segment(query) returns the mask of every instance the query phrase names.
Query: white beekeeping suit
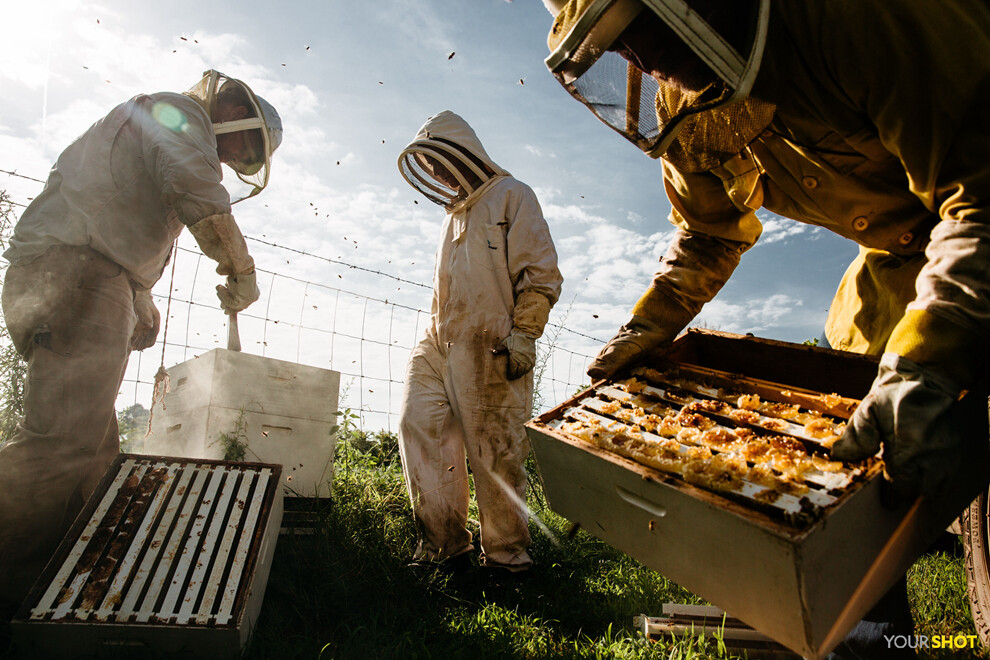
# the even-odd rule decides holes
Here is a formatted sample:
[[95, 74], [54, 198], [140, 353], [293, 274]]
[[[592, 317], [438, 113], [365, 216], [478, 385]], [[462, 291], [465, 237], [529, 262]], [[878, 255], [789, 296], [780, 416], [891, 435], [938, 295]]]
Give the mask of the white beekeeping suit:
[[469, 495], [465, 458], [471, 464], [480, 514], [482, 565], [520, 571], [530, 567], [528, 519], [524, 505], [526, 480], [523, 464], [529, 448], [523, 425], [530, 414], [536, 339], [541, 335], [551, 307], [557, 300], [562, 282], [550, 233], [533, 190], [493, 162], [470, 126], [459, 116], [446, 110], [429, 119], [399, 158], [400, 171], [409, 183], [447, 210], [436, 260], [430, 327], [408, 361], [400, 425], [401, 456], [419, 535], [414, 561], [444, 560], [474, 550], [471, 533], [466, 529]]
[[161, 320], [150, 291], [162, 275], [176, 237], [187, 226], [205, 255], [218, 262], [217, 273], [226, 276], [226, 284], [216, 287], [221, 307], [230, 314], [244, 309], [259, 297], [254, 262], [232, 214], [232, 196], [223, 181], [221, 163], [231, 167], [246, 197], [259, 193], [267, 184], [271, 158], [281, 139], [281, 122], [275, 109], [243, 83], [211, 69], [190, 92], [141, 94], [122, 104], [94, 124], [59, 155], [42, 193], [22, 212], [4, 256], [10, 263], [1, 292], [4, 320], [16, 349], [27, 362], [24, 413], [15, 433], [0, 448], [0, 615], [20, 603], [120, 449], [115, 404], [131, 350], [142, 350], [155, 344]]

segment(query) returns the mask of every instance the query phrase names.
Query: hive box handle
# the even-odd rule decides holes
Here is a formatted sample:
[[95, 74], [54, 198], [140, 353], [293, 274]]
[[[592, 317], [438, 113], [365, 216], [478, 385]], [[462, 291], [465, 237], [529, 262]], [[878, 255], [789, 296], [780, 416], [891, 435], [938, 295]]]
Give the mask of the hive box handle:
[[657, 517], [665, 517], [667, 512], [664, 507], [631, 492], [619, 486], [616, 486], [616, 491], [620, 498], [633, 505]]

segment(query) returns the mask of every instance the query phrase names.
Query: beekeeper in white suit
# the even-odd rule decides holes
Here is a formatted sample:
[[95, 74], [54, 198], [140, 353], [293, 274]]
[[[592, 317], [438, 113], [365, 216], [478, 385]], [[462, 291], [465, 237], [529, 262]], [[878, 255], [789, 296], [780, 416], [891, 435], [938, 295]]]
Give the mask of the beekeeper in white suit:
[[218, 262], [217, 272], [227, 280], [217, 288], [221, 306], [229, 314], [245, 308], [259, 297], [253, 260], [231, 213], [231, 195], [222, 183], [221, 162], [231, 167], [245, 196], [254, 195], [267, 185], [271, 154], [281, 141], [281, 121], [274, 109], [242, 82], [209, 70], [198, 84], [184, 94], [167, 92], [139, 95], [113, 109], [61, 153], [41, 194], [23, 211], [4, 256], [10, 262], [1, 296], [5, 321], [16, 349], [28, 361], [23, 417], [14, 435], [0, 449], [0, 609], [21, 601], [119, 449], [115, 402], [131, 349], [141, 350], [155, 344], [161, 319], [149, 293], [168, 263], [173, 241], [187, 226], [205, 254]]
[[430, 118], [399, 157], [399, 170], [413, 187], [447, 210], [436, 261], [430, 326], [408, 361], [400, 424], [400, 452], [419, 536], [413, 562], [465, 567], [474, 544], [467, 526], [469, 495], [466, 459], [473, 473], [480, 518], [481, 566], [518, 573], [530, 567], [528, 517], [525, 507], [526, 475], [522, 464], [530, 449], [523, 426], [531, 411], [536, 345], [562, 286], [555, 248], [534, 191], [492, 161], [471, 127], [455, 113], [446, 110]]

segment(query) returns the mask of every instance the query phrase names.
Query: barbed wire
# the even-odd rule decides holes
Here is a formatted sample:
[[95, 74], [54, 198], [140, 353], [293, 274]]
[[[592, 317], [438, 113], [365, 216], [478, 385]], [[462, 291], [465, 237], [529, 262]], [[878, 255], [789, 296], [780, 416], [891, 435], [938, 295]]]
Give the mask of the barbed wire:
[[[393, 302], [386, 299], [379, 299], [359, 293], [317, 282], [306, 280], [289, 275], [257, 267], [258, 272], [266, 273], [274, 276], [303, 284], [314, 286], [332, 291], [369, 299], [375, 302], [386, 304], [429, 315], [428, 311], [402, 304]], [[198, 251], [180, 246], [178, 250], [199, 257], [204, 256]], [[282, 247], [273, 244], [269, 244], [276, 247]], [[245, 236], [246, 240], [251, 237]], [[343, 262], [333, 262], [343, 264]]]
[[[247, 322], [254, 322], [260, 338], [256, 343], [262, 356], [278, 358], [291, 350], [284, 342], [295, 334], [296, 348], [295, 362], [332, 369], [340, 374], [342, 385], [347, 380], [357, 387], [341, 389], [341, 398], [348, 391], [349, 404], [341, 400], [340, 405], [360, 414], [359, 427], [394, 429], [399, 416], [398, 402], [403, 384], [402, 376], [394, 372], [393, 363], [404, 362], [419, 340], [420, 331], [429, 312], [417, 307], [339, 287], [259, 268], [259, 272], [271, 277], [266, 304], [253, 306], [240, 314], [242, 330]], [[217, 310], [217, 303], [211, 299], [193, 297], [203, 277], [212, 277], [212, 268], [201, 268], [209, 259], [191, 245], [189, 246], [178, 245], [175, 260], [193, 258], [183, 269], [188, 274], [185, 283], [167, 291], [151, 292], [159, 303], [171, 297], [172, 309], [186, 309], [185, 338], [169, 335], [167, 344], [158, 343], [159, 350], [169, 349], [182, 363], [221, 346], [219, 338], [210, 345], [205, 319]], [[585, 384], [579, 366], [587, 363], [589, 356], [559, 346], [559, 333], [549, 332], [539, 343], [548, 357], [537, 403], [562, 400]], [[279, 312], [272, 308], [272, 301], [286, 302], [285, 296], [277, 297], [272, 292], [282, 288], [275, 280], [292, 282], [298, 287], [292, 296], [300, 295], [304, 301], [302, 309], [308, 309], [305, 299], [318, 290], [332, 300], [322, 313], [352, 319], [350, 327], [338, 327], [337, 323], [305, 323], [301, 310], [298, 320], [288, 318], [284, 303]], [[131, 361], [135, 363], [124, 380], [124, 387], [133, 389], [132, 403], [143, 402], [142, 387], [146, 393], [153, 385], [152, 373], [147, 371], [139, 352]], [[384, 334], [379, 336], [366, 332], [366, 322], [375, 316], [380, 317], [385, 309]], [[392, 328], [396, 310], [411, 315], [409, 322]], [[306, 352], [301, 355], [303, 332], [310, 337]], [[188, 294], [176, 293], [188, 286]]]
[[[407, 279], [382, 271], [327, 257], [252, 236], [244, 235], [245, 239], [257, 243], [296, 254], [309, 257], [330, 263], [365, 272], [422, 288], [432, 290], [432, 285]], [[550, 322], [549, 326], [574, 335], [600, 343], [605, 343], [605, 340]], [[44, 184], [45, 181], [32, 177], [20, 174], [15, 171], [0, 169], [0, 173], [6, 174]], [[26, 205], [10, 200], [11, 204], [26, 208]]]
[[[303, 359], [317, 367], [318, 355], [302, 354], [303, 332], [317, 340], [318, 354], [329, 355], [329, 367], [341, 376], [340, 406], [359, 412], [359, 427], [382, 422], [386, 429], [392, 430], [400, 412], [396, 401], [404, 386], [403, 375], [393, 373], [393, 362], [404, 361], [418, 342], [423, 320], [431, 313], [418, 307], [399, 303], [326, 284], [260, 268], [258, 272], [272, 277], [267, 306], [262, 312], [247, 310], [241, 313], [242, 319], [262, 325], [260, 348], [263, 357], [268, 355], [270, 339], [279, 342], [270, 356], [275, 357], [285, 353], [285, 331], [296, 334], [296, 364]], [[206, 311], [216, 311], [216, 303], [208, 304], [193, 299], [198, 280], [212, 269], [200, 269], [205, 258], [201, 251], [179, 245], [175, 253], [196, 256], [195, 267], [186, 271], [192, 278], [187, 296], [174, 294], [178, 289], [151, 295], [160, 301], [169, 300], [186, 309], [185, 338], [178, 339], [171, 335], [155, 344], [165, 357], [166, 349], [183, 362], [219, 347], [219, 340], [210, 344]], [[560, 323], [548, 323], [548, 334], [539, 341], [544, 353], [540, 391], [536, 400], [540, 406], [549, 401], [565, 398], [584, 385], [584, 376], [573, 365], [586, 363], [589, 356], [561, 347], [558, 342], [561, 331], [600, 343], [599, 339], [563, 326], [565, 315]], [[370, 267], [328, 257], [253, 236], [245, 236], [246, 240], [275, 249], [431, 291], [433, 286]], [[154, 379], [144, 363], [149, 362], [156, 371], [157, 360], [144, 360], [143, 352], [135, 352], [122, 383], [123, 389], [133, 387], [132, 406], [144, 401], [154, 386]], [[303, 306], [300, 310], [298, 322], [286, 318], [271, 308], [276, 280], [284, 280], [302, 287]], [[314, 288], [332, 296], [333, 321], [327, 326], [304, 323], [302, 310], [306, 308], [305, 301]], [[387, 315], [387, 340], [366, 332], [367, 322], [384, 311]], [[342, 297], [353, 298], [362, 309], [356, 312], [360, 327], [338, 327], [337, 315], [355, 314]], [[45, 180], [1, 168], [0, 174], [44, 185]], [[395, 325], [397, 309], [412, 315], [409, 321]], [[24, 204], [7, 196], [4, 202], [25, 209], [33, 198], [27, 197]], [[335, 356], [334, 343], [340, 344]], [[117, 402], [127, 406], [126, 398]], [[272, 326], [285, 329], [271, 331]]]
[[399, 277], [379, 270], [375, 270], [307, 252], [306, 251], [277, 244], [273, 242], [263, 240], [255, 237], [245, 236], [245, 239], [262, 244], [277, 248], [297, 254], [307, 256], [331, 263], [389, 278], [401, 282], [421, 287], [432, 290], [432, 286]]
[[11, 171], [0, 169], [0, 173], [40, 183], [45, 184], [46, 182], [42, 180], [32, 177], [20, 174], [15, 171]]
[[[432, 290], [433, 286], [398, 277], [379, 270], [375, 270], [326, 257], [283, 245], [249, 236], [245, 236], [246, 239], [279, 249], [314, 258], [331, 263], [393, 279], [405, 283]], [[583, 338], [592, 340], [598, 343], [605, 343], [605, 340], [580, 332], [552, 322], [548, 322], [548, 326], [558, 329]]]

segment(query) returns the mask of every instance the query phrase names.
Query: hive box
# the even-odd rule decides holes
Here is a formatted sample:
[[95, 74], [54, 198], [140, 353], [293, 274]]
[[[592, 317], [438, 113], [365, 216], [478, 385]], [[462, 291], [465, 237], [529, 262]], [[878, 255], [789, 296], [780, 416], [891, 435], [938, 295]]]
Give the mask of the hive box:
[[242, 654], [260, 612], [282, 516], [283, 493], [279, 483], [281, 466], [238, 462], [203, 461], [121, 454], [113, 463], [10, 624], [15, 646], [23, 657], [63, 658], [100, 657], [238, 658]]
[[339, 385], [339, 372], [223, 349], [214, 349], [196, 358], [169, 368], [170, 391], [164, 396], [164, 405], [155, 405], [152, 411], [152, 434], [145, 439], [144, 452], [153, 455], [214, 459], [232, 458], [221, 436], [235, 438], [245, 452], [242, 460], [283, 465], [282, 482], [287, 496], [328, 497], [332, 469], [334, 442], [331, 431], [336, 422]]
[[[552, 424], [593, 391], [586, 391], [526, 424], [548, 500], [554, 511], [806, 658], [823, 658], [988, 482], [987, 435], [972, 439], [966, 470], [938, 500], [910, 502], [893, 511], [883, 507], [880, 496], [882, 477], [877, 468], [837, 499], [817, 521], [798, 529], [763, 513], [559, 432]], [[825, 349], [692, 329], [654, 362], [657, 366], [664, 360], [719, 370], [776, 383], [783, 397], [799, 389], [860, 399], [868, 392], [877, 364], [869, 358]]]

